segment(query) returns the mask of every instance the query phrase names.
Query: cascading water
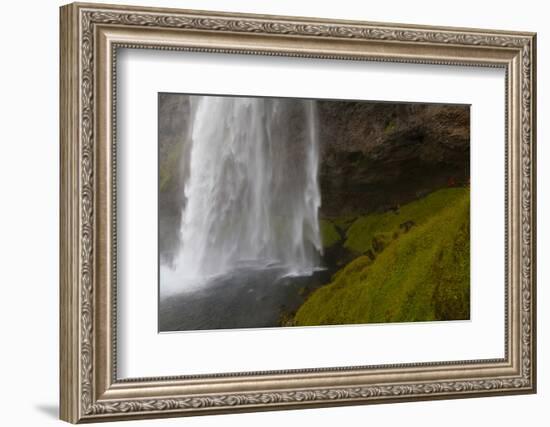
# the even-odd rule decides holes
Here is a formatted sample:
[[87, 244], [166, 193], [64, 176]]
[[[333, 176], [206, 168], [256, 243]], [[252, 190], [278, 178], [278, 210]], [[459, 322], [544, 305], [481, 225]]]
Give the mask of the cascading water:
[[315, 101], [275, 99], [199, 96], [190, 98], [191, 116], [189, 170], [183, 186], [186, 201], [182, 217], [181, 236], [182, 245], [169, 281], [176, 290], [199, 286], [212, 277], [241, 269], [279, 268], [282, 275], [309, 275], [319, 267], [319, 255], [322, 251], [318, 214], [321, 201], [318, 179], [319, 153]]

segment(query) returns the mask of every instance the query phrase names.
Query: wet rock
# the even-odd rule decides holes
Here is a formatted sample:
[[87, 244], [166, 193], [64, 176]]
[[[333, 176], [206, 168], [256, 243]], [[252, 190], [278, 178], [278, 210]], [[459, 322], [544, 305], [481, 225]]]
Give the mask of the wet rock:
[[442, 187], [466, 184], [469, 176], [469, 129], [470, 115], [468, 106], [456, 105], [372, 103], [365, 102], [319, 101], [318, 107], [321, 149], [320, 181], [323, 198], [321, 213], [328, 216], [386, 211], [388, 207], [401, 205]]

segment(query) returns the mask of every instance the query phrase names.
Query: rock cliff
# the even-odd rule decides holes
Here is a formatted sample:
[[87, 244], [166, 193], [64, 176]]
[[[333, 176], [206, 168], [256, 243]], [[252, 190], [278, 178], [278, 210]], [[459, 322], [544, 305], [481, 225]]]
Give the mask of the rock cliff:
[[323, 200], [321, 211], [324, 216], [337, 216], [386, 210], [408, 202], [439, 188], [466, 183], [469, 178], [469, 164], [470, 148], [469, 123], [470, 119], [469, 106], [428, 104], [319, 101], [318, 106], [322, 152], [321, 159], [320, 178]]

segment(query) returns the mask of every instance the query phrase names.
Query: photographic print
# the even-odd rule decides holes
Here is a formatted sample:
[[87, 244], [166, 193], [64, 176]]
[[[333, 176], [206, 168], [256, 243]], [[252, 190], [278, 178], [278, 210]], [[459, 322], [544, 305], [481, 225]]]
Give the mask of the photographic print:
[[470, 259], [469, 164], [470, 106], [460, 105], [198, 95], [159, 93], [159, 328], [161, 332], [195, 330], [457, 320], [470, 319]]

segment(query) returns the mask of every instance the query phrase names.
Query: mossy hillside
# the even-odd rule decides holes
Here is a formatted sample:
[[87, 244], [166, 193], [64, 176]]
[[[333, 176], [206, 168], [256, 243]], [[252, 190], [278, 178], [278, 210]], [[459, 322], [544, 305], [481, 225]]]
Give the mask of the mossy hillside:
[[377, 213], [360, 217], [354, 221], [348, 229], [346, 235], [345, 248], [357, 254], [363, 254], [370, 250], [380, 252], [380, 244], [387, 243], [388, 238], [407, 230], [411, 227], [415, 227], [422, 224], [438, 212], [451, 204], [468, 190], [464, 188], [446, 188], [432, 193], [423, 198], [384, 213]]
[[[454, 191], [443, 190], [448, 196], [452, 193], [453, 197], [429, 198], [439, 206], [442, 200], [446, 199], [446, 206], [437, 210], [418, 207], [414, 209], [403, 207], [401, 211], [418, 213], [420, 219], [420, 212], [433, 212], [424, 215], [422, 224], [412, 228], [407, 232], [398, 234], [374, 260], [368, 256], [360, 256], [335, 274], [331, 283], [313, 292], [296, 313], [294, 325], [311, 325], [402, 322], [459, 319], [469, 319], [469, 189], [454, 189]], [[416, 205], [422, 201], [412, 202]], [[371, 234], [377, 233], [376, 228]]]

